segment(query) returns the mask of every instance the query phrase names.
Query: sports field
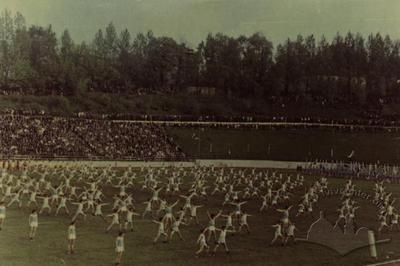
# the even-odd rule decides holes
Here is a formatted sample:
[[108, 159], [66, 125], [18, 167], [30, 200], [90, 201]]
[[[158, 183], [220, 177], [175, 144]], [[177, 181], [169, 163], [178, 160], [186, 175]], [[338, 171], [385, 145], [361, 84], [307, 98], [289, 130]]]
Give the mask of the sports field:
[[400, 160], [400, 133], [382, 132], [377, 132], [371, 133], [359, 131], [350, 132], [326, 130], [306, 129], [264, 129], [254, 130], [248, 129], [242, 130], [238, 129], [184, 128], [170, 128], [168, 131], [169, 135], [177, 142], [186, 153], [195, 157], [205, 158], [228, 159], [257, 159], [302, 161], [319, 159], [326, 160], [346, 160], [348, 155], [354, 150], [355, 152], [353, 159], [357, 161], [370, 162], [375, 162], [379, 161], [385, 163], [397, 164]]
[[[363, 265], [374, 262], [369, 256], [369, 248], [362, 248], [343, 257], [331, 249], [314, 244], [300, 243], [283, 246], [277, 245], [270, 248], [269, 244], [273, 236], [273, 229], [271, 225], [277, 223], [281, 216], [277, 211], [271, 209], [264, 213], [257, 212], [261, 203], [259, 199], [252, 199], [244, 206], [244, 210], [252, 215], [249, 219], [251, 234], [243, 233], [237, 233], [228, 236], [227, 242], [231, 250], [229, 256], [221, 250], [214, 256], [205, 256], [195, 257], [194, 253], [198, 248], [196, 242], [200, 227], [194, 224], [181, 227], [184, 241], [175, 238], [169, 243], [160, 242], [154, 245], [152, 241], [157, 231], [157, 226], [148, 219], [137, 219], [135, 232], [127, 232], [125, 239], [125, 252], [121, 265], [304, 265]], [[21, 211], [15, 205], [7, 209], [7, 218], [3, 229], [0, 233], [0, 266], [37, 266], [48, 265], [95, 266], [112, 265], [115, 257], [114, 248], [114, 242], [118, 229], [114, 228], [110, 233], [105, 234], [106, 223], [99, 218], [89, 217], [86, 222], [78, 219], [77, 228], [77, 236], [76, 253], [72, 255], [67, 255], [66, 250], [67, 246], [66, 235], [67, 226], [71, 218], [63, 214], [57, 217], [44, 215], [39, 216], [39, 226], [37, 237], [33, 242], [28, 240], [28, 218], [30, 209], [23, 207]], [[333, 222], [337, 217], [336, 209], [341, 202], [338, 197], [333, 197], [322, 200], [314, 211], [314, 217], [309, 216], [301, 218], [294, 217], [295, 211], [291, 212], [291, 219], [300, 230], [298, 237], [304, 237], [309, 226], [318, 216], [318, 209], [326, 210], [327, 219]], [[390, 243], [378, 246], [379, 261], [385, 260], [388, 255], [391, 259], [400, 258], [400, 232], [385, 233], [379, 238], [393, 238]], [[358, 224], [373, 229], [377, 229], [378, 223], [376, 219], [376, 207], [364, 200], [357, 199], [361, 207], [357, 213]], [[194, 204], [204, 204], [208, 210], [216, 212], [222, 208], [224, 211], [233, 210], [233, 206], [220, 206], [223, 199], [223, 194], [212, 196], [207, 200], [194, 198]], [[145, 205], [141, 204], [151, 196], [150, 192], [140, 190], [140, 184], [127, 191], [133, 194], [138, 212], [142, 213]], [[356, 188], [372, 193], [373, 182], [355, 181]], [[340, 187], [344, 185], [345, 179], [329, 179], [329, 188]], [[393, 198], [400, 197], [400, 185], [387, 185], [388, 191], [393, 192]], [[204, 207], [198, 210], [201, 225], [206, 226], [208, 222]], [[105, 186], [106, 201], [110, 201], [110, 197], [119, 191], [118, 189]], [[296, 206], [304, 190], [299, 188], [294, 194], [292, 201]], [[161, 192], [161, 197], [171, 202], [176, 200], [177, 196], [166, 196]], [[306, 177], [306, 184], [311, 184], [316, 178]], [[181, 187], [183, 192], [188, 191], [188, 182]], [[217, 222], [217, 228], [226, 222], [220, 218]], [[105, 213], [111, 213], [111, 208], [105, 208]], [[176, 209], [182, 207], [182, 201]], [[60, 177], [53, 176], [55, 181]], [[138, 174], [139, 181], [143, 178]]]

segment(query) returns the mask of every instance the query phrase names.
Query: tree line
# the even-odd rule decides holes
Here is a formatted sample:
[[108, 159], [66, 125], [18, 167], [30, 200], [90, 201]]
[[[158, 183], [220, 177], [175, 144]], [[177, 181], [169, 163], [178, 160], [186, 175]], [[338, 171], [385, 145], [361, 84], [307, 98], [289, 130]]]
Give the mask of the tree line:
[[66, 29], [58, 39], [51, 26], [44, 27], [36, 25], [27, 26], [25, 18], [19, 13], [13, 14], [6, 9], [0, 15], [0, 88], [4, 91], [18, 91], [29, 94], [50, 94], [77, 95], [90, 91], [113, 93], [130, 93], [141, 88], [162, 93], [182, 91], [189, 87], [204, 87], [215, 88], [218, 94], [239, 97], [273, 99], [282, 99], [305, 102], [321, 102], [325, 104], [335, 104], [339, 103], [356, 104], [377, 103], [383, 100], [400, 98], [400, 42], [378, 33], [365, 37], [357, 33], [338, 34], [329, 42], [324, 36], [318, 40], [312, 35], [304, 37], [300, 35], [295, 39], [288, 39], [274, 48], [273, 43], [260, 33], [249, 36], [230, 37], [221, 33], [208, 35], [195, 49], [166, 36], [155, 36], [151, 31], [145, 34], [140, 33], [133, 37], [127, 29], [118, 32], [112, 22], [104, 29], [99, 29], [90, 43], [75, 43]]

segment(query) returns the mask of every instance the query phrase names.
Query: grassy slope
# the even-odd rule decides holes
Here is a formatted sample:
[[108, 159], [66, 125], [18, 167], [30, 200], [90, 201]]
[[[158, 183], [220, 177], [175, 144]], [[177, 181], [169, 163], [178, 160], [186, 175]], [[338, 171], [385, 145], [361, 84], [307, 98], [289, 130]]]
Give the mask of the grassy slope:
[[[199, 227], [192, 225], [182, 228], [182, 232], [186, 242], [175, 239], [169, 244], [160, 243], [154, 246], [152, 240], [156, 233], [156, 225], [147, 220], [140, 219], [136, 221], [136, 231], [126, 235], [126, 252], [123, 259], [124, 265], [265, 265], [362, 265], [371, 262], [368, 248], [362, 248], [343, 257], [331, 250], [318, 245], [302, 243], [285, 247], [280, 246], [268, 247], [273, 235], [273, 230], [270, 226], [281, 217], [274, 209], [260, 215], [257, 211], [261, 202], [257, 201], [253, 207], [252, 200], [244, 207], [247, 212], [256, 215], [249, 218], [252, 234], [239, 234], [229, 236], [227, 241], [232, 251], [228, 257], [221, 251], [214, 257], [194, 258], [194, 252], [197, 248], [196, 243]], [[7, 266], [74, 265], [72, 266], [111, 265], [114, 259], [114, 241], [118, 229], [114, 229], [110, 234], [103, 233], [106, 225], [103, 221], [90, 217], [88, 222], [79, 221], [77, 227], [77, 253], [71, 256], [66, 254], [66, 231], [68, 222], [70, 218], [64, 215], [58, 217], [50, 216], [40, 216], [39, 221], [44, 224], [40, 225], [37, 238], [31, 243], [27, 238], [29, 209], [18, 210], [14, 207], [10, 207], [7, 212], [8, 217], [4, 228], [0, 233], [0, 265]], [[359, 200], [362, 209], [358, 211], [358, 224], [375, 229], [377, 225], [375, 207], [370, 204]], [[378, 247], [378, 252], [381, 261], [391, 250], [395, 253], [391, 258], [400, 258], [400, 233], [393, 233], [393, 242]], [[334, 211], [339, 203], [338, 197], [322, 200], [321, 206], [330, 210], [327, 214], [327, 218], [333, 222], [336, 218]], [[306, 218], [292, 218], [302, 233], [298, 235], [303, 237], [308, 227], [316, 218], [308, 217]], [[208, 202], [201, 201], [214, 211], [219, 210], [223, 195], [213, 196]], [[144, 201], [150, 194], [134, 188], [135, 199], [139, 202]], [[372, 182], [356, 181], [357, 188], [372, 191]], [[400, 197], [400, 185], [391, 185], [387, 189], [392, 192], [394, 197]], [[330, 188], [344, 185], [344, 180], [330, 179]], [[208, 224], [204, 208], [199, 210], [200, 221], [203, 225]], [[299, 200], [303, 190], [301, 189], [295, 193], [295, 203]], [[109, 197], [115, 189], [107, 188], [106, 193]], [[137, 204], [138, 210], [142, 213], [144, 205]], [[383, 234], [382, 238], [388, 238], [389, 234]], [[216, 223], [222, 225], [222, 219]], [[313, 178], [306, 178], [310, 183]], [[169, 202], [176, 199], [170, 197]], [[196, 205], [200, 201], [196, 199]]]
[[[382, 162], [397, 163], [400, 158], [400, 133], [376, 132], [378, 133], [352, 132], [336, 132], [325, 130], [306, 130], [302, 129], [292, 130], [288, 129], [270, 130], [200, 129], [184, 128], [172, 128], [167, 131], [187, 154], [199, 156], [199, 145], [198, 141], [192, 138], [193, 134], [200, 137], [200, 157], [207, 158], [229, 158], [252, 159], [264, 159], [302, 161], [310, 158], [315, 159], [315, 158], [331, 160], [330, 150], [333, 146], [334, 152], [334, 159], [339, 160], [345, 160], [348, 154], [353, 150], [355, 151], [355, 159], [360, 161], [373, 162], [379, 160]], [[228, 149], [231, 149], [231, 155], [228, 154]], [[210, 145], [212, 145], [212, 152], [210, 152]], [[268, 146], [270, 146], [270, 150], [268, 154]]]

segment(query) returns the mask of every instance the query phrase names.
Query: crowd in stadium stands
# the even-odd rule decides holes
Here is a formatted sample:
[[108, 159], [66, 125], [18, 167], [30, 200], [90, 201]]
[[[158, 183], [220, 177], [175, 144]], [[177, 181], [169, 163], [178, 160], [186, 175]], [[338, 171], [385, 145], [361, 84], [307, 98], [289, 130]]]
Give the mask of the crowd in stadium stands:
[[[257, 123], [257, 122], [284, 123], [325, 124], [335, 125], [354, 126], [379, 127], [400, 127], [400, 120], [395, 115], [394, 117], [377, 115], [370, 113], [366, 113], [358, 119], [352, 119], [348, 118], [340, 119], [335, 119], [323, 117], [297, 116], [299, 117], [275, 116], [259, 116], [255, 115], [251, 116], [246, 115], [240, 116], [226, 115], [222, 116], [214, 115], [204, 115], [200, 116], [188, 115], [165, 115], [167, 114], [157, 115], [129, 114], [120, 113], [108, 114], [101, 114], [89, 112], [80, 112], [73, 115], [73, 117], [79, 118], [96, 119], [121, 120], [159, 121], [178, 121], [187, 122], [191, 121], [202, 122], [237, 122], [244, 123], [248, 122]], [[3, 110], [2, 114], [24, 115], [37, 116], [43, 116], [50, 115], [41, 110], [41, 112], [29, 110], [13, 110]]]
[[[165, 128], [163, 124], [148, 123], [148, 121], [169, 121], [178, 122], [173, 126], [179, 126], [197, 128], [209, 127], [246, 128], [250, 126], [254, 128], [261, 128], [265, 127], [282, 128], [292, 127], [317, 128], [329, 127], [339, 131], [352, 130], [383, 130], [400, 131], [400, 121], [373, 118], [362, 120], [333, 120], [305, 117], [294, 119], [282, 117], [267, 117], [245, 116], [240, 117], [228, 116], [221, 117], [215, 116], [202, 116], [202, 117], [167, 115], [158, 116], [142, 115], [103, 115], [88, 113], [79, 113], [71, 117], [59, 117], [40, 112], [34, 112], [26, 111], [8, 111], [0, 115], [0, 155], [7, 157], [24, 155], [52, 158], [57, 157], [125, 159], [134, 160], [173, 160], [186, 158], [182, 151], [164, 132]], [[266, 125], [259, 125], [258, 122], [275, 122], [278, 124]], [[135, 120], [146, 121], [133, 123], [129, 120]], [[210, 122], [201, 124], [190, 122]], [[220, 122], [235, 122], [230, 124], [225, 124]], [[393, 127], [388, 129], [383, 127]]]
[[82, 119], [59, 117], [34, 116], [6, 115], [0, 117], [0, 154], [6, 157], [17, 156], [19, 155], [45, 158], [64, 157], [74, 157], [118, 159], [141, 160], [173, 160], [185, 158], [184, 154], [179, 147], [172, 142], [165, 134], [163, 128], [156, 125], [142, 124], [137, 124], [126, 122], [117, 122], [109, 120]]

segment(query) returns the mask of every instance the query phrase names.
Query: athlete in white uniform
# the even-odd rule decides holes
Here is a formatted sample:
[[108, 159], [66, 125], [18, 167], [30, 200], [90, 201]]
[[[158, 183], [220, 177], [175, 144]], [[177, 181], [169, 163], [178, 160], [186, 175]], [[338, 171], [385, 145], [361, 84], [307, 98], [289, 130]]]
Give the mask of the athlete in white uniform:
[[268, 210], [268, 200], [267, 195], [261, 196], [262, 200], [263, 198], [262, 205], [259, 210], [259, 212], [263, 212], [261, 211], [266, 210], [264, 211]]
[[334, 228], [336, 228], [341, 220], [346, 220], [345, 217], [345, 212], [344, 214], [345, 210], [343, 206], [342, 208], [336, 210], [339, 212], [339, 216], [335, 223]]
[[80, 215], [82, 215], [84, 218], [84, 222], [86, 219], [86, 215], [83, 210], [84, 209], [84, 205], [85, 203], [82, 199], [78, 202], [71, 203], [74, 205], [77, 205], [77, 208], [75, 214], [72, 219], [76, 221], [77, 217]]
[[133, 219], [134, 216], [140, 216], [140, 214], [135, 212], [135, 211], [133, 207], [129, 207], [126, 213], [126, 220], [124, 226], [125, 231], [127, 231], [130, 226], [130, 230], [132, 231], [134, 230]]
[[165, 226], [162, 218], [160, 218], [159, 221], [157, 221], [153, 220], [154, 223], [158, 224], [158, 231], [156, 236], [154, 240], [153, 241], [154, 245], [162, 234], [163, 236], [164, 234], [165, 240], [162, 242], [167, 242], [168, 238], [168, 236], [166, 232], [165, 231]]
[[176, 202], [170, 205], [166, 205], [165, 208], [165, 214], [163, 218], [163, 222], [165, 223], [165, 227], [167, 228], [171, 228], [170, 227], [175, 220], [175, 217], [173, 215], [173, 207], [175, 207], [179, 202], [179, 200], [176, 201]]
[[43, 213], [44, 210], [47, 210], [48, 212], [48, 216], [51, 212], [51, 207], [49, 203], [49, 199], [51, 199], [47, 196], [43, 196], [45, 197], [39, 197], [37, 198], [42, 198], [43, 200], [43, 202], [40, 212], [39, 211], [40, 214]]
[[296, 226], [292, 223], [290, 223], [287, 229], [287, 232], [286, 237], [284, 242], [285, 246], [287, 244], [289, 239], [291, 239], [295, 242], [296, 242], [295, 237], [295, 231], [297, 231], [297, 230]]
[[221, 217], [225, 217], [227, 219], [226, 222], [225, 228], [229, 230], [232, 229], [234, 231], [235, 229], [233, 225], [233, 218], [234, 212], [232, 212], [225, 215], [221, 215]]
[[112, 220], [110, 224], [106, 230], [106, 233], [108, 233], [114, 225], [118, 225], [119, 227], [120, 232], [121, 230], [121, 225], [119, 221], [119, 215], [118, 210], [113, 210], [115, 211], [111, 214], [106, 216], [108, 217], [112, 217]]
[[232, 233], [236, 231], [229, 230], [224, 226], [223, 225], [222, 229], [215, 229], [219, 231], [220, 231], [219, 237], [216, 246], [214, 248], [213, 253], [215, 254], [217, 250], [220, 245], [223, 245], [225, 248], [226, 253], [229, 253], [229, 251], [228, 247], [226, 243], [226, 236], [228, 232]]
[[390, 228], [390, 230], [393, 230], [393, 227], [397, 227], [396, 228], [398, 232], [400, 230], [399, 221], [399, 214], [396, 212], [394, 212], [392, 216]]
[[103, 214], [102, 209], [103, 206], [109, 205], [109, 203], [100, 203], [100, 201], [98, 201], [95, 205], [95, 210], [93, 214], [96, 217], [101, 217], [105, 222], [106, 220]]
[[36, 210], [32, 210], [32, 211], [29, 217], [29, 222], [30, 230], [29, 237], [31, 241], [34, 239], [38, 226], [38, 214]]
[[36, 190], [33, 191], [31, 191], [31, 192], [28, 203], [27, 202], [27, 207], [30, 207], [33, 202], [37, 208], [38, 205], [36, 200], [37, 192]]
[[206, 241], [206, 236], [205, 234], [207, 230], [207, 228], [205, 228], [201, 230], [197, 242], [198, 243], [200, 247], [198, 251], [195, 253], [198, 258], [198, 256], [199, 254], [203, 252], [203, 251], [205, 248], [208, 254], [209, 248], [209, 247]]
[[239, 225], [239, 227], [238, 231], [241, 232], [242, 230], [242, 228], [246, 228], [246, 229], [248, 233], [249, 235], [250, 233], [250, 231], [249, 226], [247, 221], [247, 217], [253, 216], [245, 213], [243, 213], [240, 218]]
[[123, 253], [125, 249], [124, 240], [124, 233], [120, 231], [117, 237], [115, 242], [116, 260], [116, 265], [121, 265], [121, 261]]
[[380, 220], [380, 225], [378, 229], [379, 235], [382, 231], [384, 227], [389, 228], [389, 226], [388, 226], [386, 217], [385, 215], [381, 217]]
[[274, 229], [275, 227], [275, 232], [274, 237], [270, 244], [271, 245], [273, 245], [278, 238], [281, 238], [283, 244], [284, 242], [284, 237], [282, 233], [282, 225], [281, 224], [277, 224], [272, 226]]
[[148, 201], [142, 203], [146, 205], [145, 209], [142, 215], [142, 218], [144, 218], [147, 213], [152, 213], [152, 202], [150, 198]]
[[20, 197], [22, 190], [20, 190], [14, 193], [11, 193], [11, 197], [12, 196], [10, 201], [7, 206], [8, 207], [9, 207], [14, 203], [18, 203], [19, 208], [23, 207], [22, 206], [22, 199], [21, 201]]
[[182, 222], [183, 218], [179, 219], [175, 219], [175, 221], [173, 223], [172, 228], [169, 239], [170, 239], [171, 241], [173, 236], [176, 232], [182, 241], [183, 239], [183, 238], [180, 231], [179, 226], [182, 224], [187, 225], [186, 223]]
[[67, 197], [63, 196], [62, 196], [59, 204], [57, 208], [56, 213], [55, 215], [57, 216], [61, 209], [64, 209], [67, 215], [68, 213], [69, 215], [69, 211], [67, 206], [66, 203], [68, 199]]
[[0, 230], [1, 232], [4, 222], [4, 221], [6, 217], [6, 207], [3, 201], [1, 201], [0, 204]]
[[68, 254], [72, 254], [76, 251], [75, 250], [76, 232], [75, 221], [72, 221], [69, 226], [68, 229], [67, 239], [68, 241]]
[[203, 207], [203, 205], [191, 205], [190, 210], [190, 221], [192, 221], [194, 219], [196, 222], [196, 224], [200, 224], [199, 223], [197, 215], [197, 209]]
[[207, 214], [209, 219], [209, 224], [207, 228], [208, 235], [207, 239], [209, 242], [211, 235], [214, 235], [215, 241], [217, 240], [216, 229], [216, 220], [222, 213], [222, 209], [220, 212], [215, 215], [216, 214], [210, 214], [207, 210]]

